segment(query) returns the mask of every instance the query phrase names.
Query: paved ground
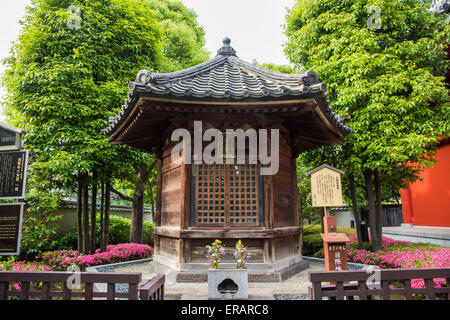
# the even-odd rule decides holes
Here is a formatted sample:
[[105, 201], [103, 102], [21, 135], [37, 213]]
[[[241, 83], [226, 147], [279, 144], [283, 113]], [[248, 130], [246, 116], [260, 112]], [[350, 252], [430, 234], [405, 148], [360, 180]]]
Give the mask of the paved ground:
[[404, 226], [400, 227], [383, 227], [383, 236], [385, 236], [396, 240], [409, 241], [417, 243], [430, 243], [435, 244], [446, 247], [450, 247], [450, 228], [431, 227], [409, 226]]
[[400, 231], [414, 233], [414, 232], [418, 233], [429, 234], [433, 234], [446, 235], [450, 236], [450, 228], [429, 227], [425, 227], [417, 226], [408, 227], [404, 226], [406, 227], [383, 227], [383, 231], [387, 230], [390, 231]]
[[[208, 290], [207, 283], [177, 283], [175, 280], [176, 275], [173, 271], [166, 269], [162, 269], [160, 265], [149, 262], [115, 269], [114, 272], [141, 272], [143, 279], [151, 279], [155, 274], [164, 272], [166, 275], [166, 280], [165, 291], [167, 299], [187, 299], [198, 300], [207, 299], [207, 294]], [[308, 287], [311, 283], [307, 279], [309, 271], [324, 271], [324, 263], [310, 262], [309, 268], [281, 282], [261, 283], [249, 282], [249, 299], [272, 299], [276, 296], [306, 296], [308, 293]]]

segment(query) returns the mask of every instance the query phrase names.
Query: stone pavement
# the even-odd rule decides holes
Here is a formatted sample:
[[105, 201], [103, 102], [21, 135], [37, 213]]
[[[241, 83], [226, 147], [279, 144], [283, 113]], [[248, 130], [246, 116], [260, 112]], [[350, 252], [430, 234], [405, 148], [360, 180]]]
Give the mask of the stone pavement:
[[446, 247], [450, 247], [450, 228], [446, 227], [428, 227], [412, 226], [405, 224], [399, 227], [383, 227], [383, 236], [402, 241], [408, 241], [416, 243], [430, 243], [435, 244]]
[[[141, 272], [143, 280], [152, 278], [157, 273], [166, 273], [165, 295], [167, 299], [200, 300], [207, 299], [208, 291], [208, 283], [176, 283], [176, 272], [163, 267], [153, 262], [139, 264], [114, 269], [114, 272]], [[250, 282], [248, 286], [249, 294], [249, 300], [255, 299], [258, 300], [272, 300], [275, 296], [291, 297], [308, 296], [308, 287], [311, 283], [307, 280], [309, 271], [324, 271], [324, 264], [317, 262], [310, 262], [310, 267], [287, 279], [281, 282], [267, 282], [261, 283]]]

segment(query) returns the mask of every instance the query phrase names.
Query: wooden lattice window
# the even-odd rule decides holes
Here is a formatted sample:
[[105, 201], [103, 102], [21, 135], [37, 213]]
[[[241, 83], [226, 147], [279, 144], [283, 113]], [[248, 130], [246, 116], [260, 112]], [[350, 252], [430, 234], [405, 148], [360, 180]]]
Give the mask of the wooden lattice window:
[[195, 166], [194, 171], [195, 181], [194, 186], [195, 200], [193, 216], [193, 224], [199, 226], [235, 227], [236, 226], [259, 226], [260, 222], [260, 194], [259, 169], [257, 164], [222, 165], [217, 164], [211, 165], [201, 164]]

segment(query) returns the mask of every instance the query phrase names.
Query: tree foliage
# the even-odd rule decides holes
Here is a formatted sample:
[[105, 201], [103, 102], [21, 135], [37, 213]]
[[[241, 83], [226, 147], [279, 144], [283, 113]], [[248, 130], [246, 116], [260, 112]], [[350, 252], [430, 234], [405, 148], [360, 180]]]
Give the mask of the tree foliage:
[[158, 20], [162, 30], [163, 71], [170, 72], [190, 67], [201, 63], [209, 59], [210, 54], [205, 48], [205, 30], [197, 23], [197, 15], [193, 10], [186, 8], [181, 1], [150, 0], [149, 4], [157, 13]]
[[[320, 162], [332, 161], [336, 166], [353, 175], [364, 189], [369, 208], [372, 213], [376, 205], [381, 205], [379, 193], [382, 185], [391, 184], [397, 189], [417, 179], [419, 172], [432, 164], [439, 137], [448, 135], [450, 127], [448, 93], [443, 76], [448, 67], [444, 49], [449, 40], [450, 34], [448, 23], [428, 10], [430, 5], [418, 0], [344, 0], [319, 0], [313, 1], [299, 0], [287, 14], [285, 30], [288, 40], [285, 46], [285, 53], [298, 69], [316, 71], [322, 81], [327, 84], [329, 99], [334, 112], [344, 116], [346, 123], [353, 131], [345, 137], [344, 145], [325, 148], [310, 153], [310, 157]], [[375, 235], [374, 221], [370, 232]]]
[[70, 195], [78, 188], [119, 179], [129, 179], [133, 172], [149, 164], [153, 158], [149, 154], [145, 154], [125, 146], [111, 146], [100, 130], [107, 127], [109, 117], [116, 116], [127, 94], [127, 84], [142, 69], [164, 72], [184, 67], [208, 59], [208, 54], [204, 49], [204, 30], [197, 24], [195, 13], [185, 8], [181, 2], [166, 0], [141, 1], [137, 0], [33, 0], [22, 22], [22, 30], [11, 50], [11, 56], [5, 60], [6, 70], [1, 82], [7, 90], [3, 105], [8, 122], [27, 131], [25, 138], [25, 147], [30, 150], [30, 169], [36, 175], [37, 183], [32, 186], [47, 194]]
[[274, 71], [287, 74], [292, 74], [296, 73], [296, 69], [289, 65], [281, 65], [270, 63], [258, 63], [258, 62], [255, 58], [252, 62], [252, 64], [256, 65], [263, 68]]

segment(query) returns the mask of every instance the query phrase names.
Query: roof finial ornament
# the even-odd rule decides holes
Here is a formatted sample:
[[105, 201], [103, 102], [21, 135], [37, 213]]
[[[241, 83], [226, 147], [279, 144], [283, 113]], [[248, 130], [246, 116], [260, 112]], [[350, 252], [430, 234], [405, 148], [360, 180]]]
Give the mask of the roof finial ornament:
[[230, 45], [231, 41], [230, 38], [226, 37], [223, 40], [223, 46], [218, 50], [217, 54], [220, 55], [232, 55], [236, 56], [236, 52]]

